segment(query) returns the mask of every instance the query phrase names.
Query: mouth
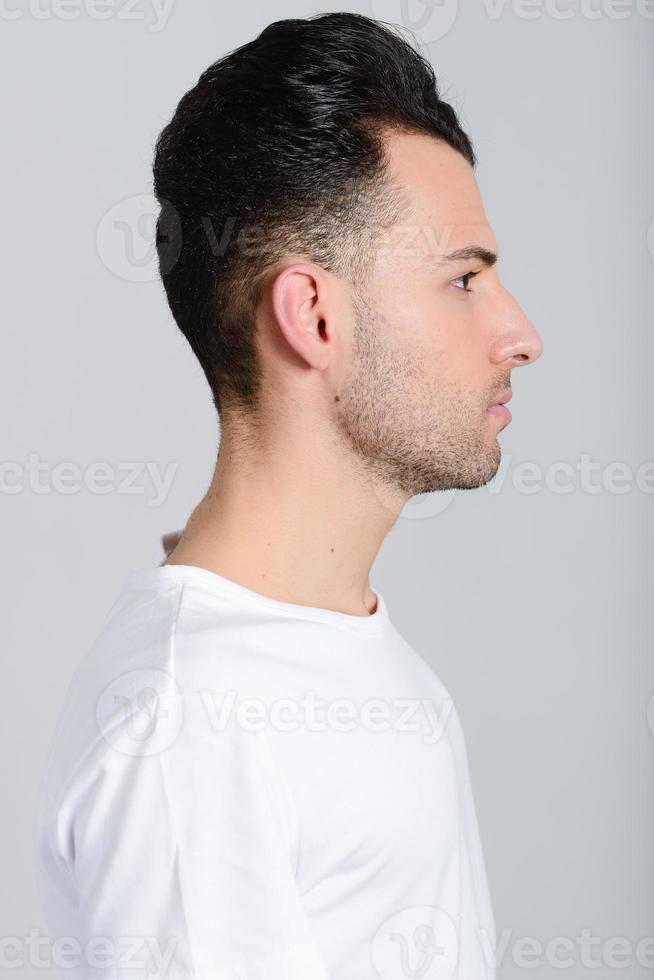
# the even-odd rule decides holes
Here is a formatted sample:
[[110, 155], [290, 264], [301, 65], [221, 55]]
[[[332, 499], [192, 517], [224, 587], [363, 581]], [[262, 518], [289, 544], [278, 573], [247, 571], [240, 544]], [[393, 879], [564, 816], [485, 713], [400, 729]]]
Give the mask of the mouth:
[[512, 415], [506, 404], [512, 397], [512, 391], [509, 389], [501, 394], [498, 398], [487, 407], [487, 412], [505, 419], [508, 423], [512, 419]]

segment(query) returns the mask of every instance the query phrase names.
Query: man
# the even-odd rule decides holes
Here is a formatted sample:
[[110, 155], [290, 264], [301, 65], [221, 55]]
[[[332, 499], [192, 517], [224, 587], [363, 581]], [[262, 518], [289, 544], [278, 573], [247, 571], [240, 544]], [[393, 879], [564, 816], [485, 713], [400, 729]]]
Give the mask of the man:
[[[68, 695], [44, 787], [38, 847], [41, 884], [53, 933], [76, 937], [83, 951], [80, 975], [198, 977], [247, 980], [367, 980], [374, 977], [476, 980], [493, 976], [494, 925], [459, 719], [446, 689], [396, 631], [368, 576], [379, 547], [407, 500], [421, 492], [482, 486], [495, 475], [501, 458], [497, 436], [507, 422], [512, 369], [533, 362], [542, 351], [538, 334], [496, 276], [497, 249], [474, 176], [475, 153], [452, 108], [440, 99], [431, 66], [393, 30], [358, 15], [342, 13], [279, 22], [205, 71], [157, 140], [154, 168], [161, 273], [172, 312], [200, 361], [221, 418], [221, 441], [214, 478], [179, 539], [167, 538], [162, 566], [131, 572], [90, 654], [81, 662]], [[98, 936], [110, 944], [100, 965], [93, 945]]]

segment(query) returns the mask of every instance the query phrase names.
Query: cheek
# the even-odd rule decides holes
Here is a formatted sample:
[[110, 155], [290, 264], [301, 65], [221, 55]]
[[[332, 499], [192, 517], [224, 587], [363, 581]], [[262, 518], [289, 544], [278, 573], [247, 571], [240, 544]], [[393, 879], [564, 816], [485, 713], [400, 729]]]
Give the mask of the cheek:
[[467, 307], [467, 300], [461, 297], [449, 295], [441, 298], [440, 302], [432, 301], [430, 305], [430, 330], [425, 336], [424, 356], [430, 356], [438, 360], [438, 370], [462, 390], [475, 392], [487, 382], [488, 364], [487, 343], [478, 321]]
[[378, 337], [405, 365], [411, 365], [414, 373], [461, 391], [476, 392], [487, 382], [487, 361], [482, 333], [466, 305], [466, 299], [450, 293], [438, 293], [435, 287], [413, 280], [409, 276], [389, 275], [378, 291], [379, 310], [382, 314], [378, 324], [385, 337]]
[[425, 357], [436, 357], [450, 345], [452, 338], [452, 332], [433, 294], [422, 285], [400, 277], [389, 277], [383, 288], [380, 303], [388, 336], [384, 338], [394, 347], [408, 356]]

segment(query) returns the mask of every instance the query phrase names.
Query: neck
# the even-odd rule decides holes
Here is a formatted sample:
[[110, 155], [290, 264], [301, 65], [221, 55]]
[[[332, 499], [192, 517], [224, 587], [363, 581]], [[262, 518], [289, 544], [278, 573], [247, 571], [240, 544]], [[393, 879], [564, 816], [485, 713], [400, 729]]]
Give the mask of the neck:
[[328, 434], [306, 433], [307, 438], [289, 438], [290, 432], [251, 429], [246, 436], [224, 425], [218, 458], [209, 490], [192, 514], [179, 543], [165, 564], [191, 564], [207, 568], [248, 588], [279, 600], [364, 616], [375, 611], [376, 597], [369, 583], [369, 572], [385, 535], [393, 525], [404, 501], [392, 490], [376, 487], [358, 459]]

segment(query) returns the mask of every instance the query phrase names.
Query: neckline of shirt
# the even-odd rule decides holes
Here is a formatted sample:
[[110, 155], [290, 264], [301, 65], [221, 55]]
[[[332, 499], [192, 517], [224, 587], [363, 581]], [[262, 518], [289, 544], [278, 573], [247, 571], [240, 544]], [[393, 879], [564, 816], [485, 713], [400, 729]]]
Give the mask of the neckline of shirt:
[[203, 592], [267, 609], [281, 616], [312, 620], [366, 634], [382, 632], [388, 623], [388, 611], [382, 595], [375, 589], [377, 605], [374, 613], [362, 616], [325, 608], [282, 601], [248, 588], [211, 570], [196, 565], [172, 564], [153, 567], [130, 569], [125, 582], [125, 589], [129, 591], [144, 588], [154, 588], [176, 585], [190, 585]]

